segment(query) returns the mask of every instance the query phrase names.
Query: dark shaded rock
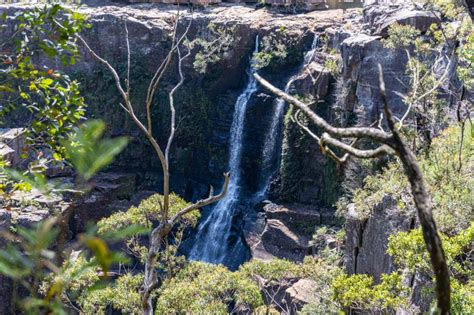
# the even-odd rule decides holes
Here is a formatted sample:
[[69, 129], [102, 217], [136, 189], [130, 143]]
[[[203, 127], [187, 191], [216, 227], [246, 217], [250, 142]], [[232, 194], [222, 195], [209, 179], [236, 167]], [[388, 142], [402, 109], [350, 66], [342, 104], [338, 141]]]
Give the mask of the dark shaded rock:
[[289, 295], [285, 292], [294, 284], [299, 280], [295, 278], [282, 279], [279, 281], [269, 281], [261, 277], [257, 276], [255, 280], [256, 280], [259, 286], [264, 300], [266, 305], [272, 305], [279, 311], [283, 314], [287, 314], [291, 307], [288, 303], [287, 299]]
[[266, 227], [262, 235], [262, 241], [270, 245], [273, 245], [277, 252], [277, 256], [282, 256], [286, 253], [280, 252], [280, 248], [281, 249], [293, 251], [297, 251], [305, 249], [307, 241], [292, 231], [284, 224], [280, 220], [272, 219], [268, 219]]
[[321, 224], [326, 226], [341, 225], [341, 223], [342, 219], [336, 216], [335, 213], [335, 209], [333, 208], [319, 208], [319, 212], [321, 220]]
[[361, 218], [352, 204], [348, 207], [346, 226], [346, 238], [345, 261], [346, 270], [350, 274], [367, 274], [372, 276], [378, 281], [382, 273], [389, 273], [395, 270], [391, 257], [386, 253], [388, 242], [388, 237], [400, 231], [405, 231], [413, 228], [415, 220], [415, 215], [413, 211], [405, 212], [397, 208], [397, 201], [388, 195], [383, 198], [381, 203], [374, 207], [372, 214], [367, 218]]
[[11, 279], [6, 277], [2, 275], [0, 275], [0, 314], [10, 314], [13, 308], [11, 297], [12, 297], [12, 292], [14, 291], [14, 287], [13, 282]]
[[281, 206], [271, 203], [264, 207], [267, 219], [273, 219], [280, 220], [284, 222], [291, 227], [301, 233], [310, 233], [314, 231], [314, 226], [321, 224], [321, 220], [319, 212], [314, 209], [314, 207], [302, 205]]
[[43, 221], [47, 218], [51, 216], [49, 210], [39, 209], [30, 206], [23, 209], [21, 209], [21, 211], [15, 215], [16, 221], [18, 225], [23, 227], [32, 228], [36, 225]]
[[263, 242], [261, 238], [266, 226], [265, 213], [260, 212], [254, 216], [256, 217], [249, 218], [245, 221], [243, 233], [244, 235], [245, 242], [248, 247], [250, 251], [250, 254], [253, 259], [268, 260], [275, 258], [275, 256], [266, 250]]
[[304, 70], [303, 73], [298, 76], [294, 81], [294, 86], [296, 90], [300, 93], [304, 93], [304, 95], [312, 95], [315, 99], [319, 99], [323, 98], [327, 96], [329, 92], [329, 86], [331, 78], [330, 72], [321, 65], [315, 62], [311, 62]]
[[[103, 218], [111, 215], [115, 212], [121, 210], [126, 211], [131, 204], [127, 201], [131, 199], [136, 190], [136, 177], [134, 174], [120, 173], [99, 173], [94, 179], [93, 189], [84, 197], [78, 200], [75, 204], [75, 208], [74, 212], [76, 232], [81, 231], [85, 231], [87, 224], [96, 222]], [[125, 199], [125, 203], [120, 201]]]
[[274, 257], [291, 259], [297, 261], [302, 261], [305, 255], [308, 252], [309, 242], [316, 228], [320, 223], [320, 215], [317, 210], [308, 206], [300, 205], [287, 205], [283, 206], [267, 202], [263, 207], [263, 212], [259, 212], [255, 217], [248, 218], [245, 223], [244, 232], [245, 240], [250, 249], [251, 257], [257, 259], [268, 260]]
[[[12, 216], [11, 211], [4, 209], [0, 209], [0, 233], [5, 232], [7, 232], [9, 228], [11, 225]], [[4, 247], [7, 243], [5, 238], [4, 237], [0, 237], [0, 248]]]
[[432, 24], [440, 24], [440, 19], [436, 15], [430, 12], [425, 11], [413, 10], [409, 10], [405, 9], [400, 11], [399, 11], [385, 20], [382, 24], [378, 25], [374, 35], [377, 35], [385, 37], [388, 36], [388, 31], [390, 27], [395, 24], [409, 25], [419, 30], [420, 32], [425, 33], [429, 29]]

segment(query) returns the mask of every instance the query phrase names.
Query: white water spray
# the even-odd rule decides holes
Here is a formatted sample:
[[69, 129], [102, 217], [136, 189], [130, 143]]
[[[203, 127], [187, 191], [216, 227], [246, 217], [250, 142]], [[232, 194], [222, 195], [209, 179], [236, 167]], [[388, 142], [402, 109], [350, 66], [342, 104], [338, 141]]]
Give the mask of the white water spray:
[[[285, 106], [285, 101], [281, 99], [277, 99], [274, 107], [274, 111], [270, 127], [265, 137], [262, 164], [264, 169], [268, 169], [271, 168], [272, 161], [276, 150], [277, 140], [279, 132], [280, 121], [282, 120]], [[311, 63], [315, 54], [319, 41], [319, 36], [315, 34], [310, 50], [305, 54], [303, 63], [298, 70], [297, 73], [290, 78], [284, 88], [284, 92], [288, 94], [293, 83], [302, 69]], [[273, 175], [270, 170], [266, 175], [261, 189], [256, 193], [254, 198], [257, 200], [265, 197], [267, 192], [270, 180]]]
[[[226, 197], [217, 203], [212, 212], [203, 223], [201, 223], [197, 232], [195, 242], [189, 254], [189, 259], [194, 260], [199, 260], [212, 263], [222, 263], [225, 258], [228, 246], [227, 241], [230, 235], [233, 215], [239, 200], [241, 184], [241, 164], [243, 141], [243, 133], [245, 121], [245, 115], [248, 102], [253, 94], [257, 89], [257, 83], [253, 75], [254, 69], [252, 64], [248, 76], [248, 82], [246, 87], [235, 103], [235, 109], [231, 129], [229, 166], [231, 177]], [[257, 53], [259, 48], [259, 40], [257, 34], [254, 53]]]

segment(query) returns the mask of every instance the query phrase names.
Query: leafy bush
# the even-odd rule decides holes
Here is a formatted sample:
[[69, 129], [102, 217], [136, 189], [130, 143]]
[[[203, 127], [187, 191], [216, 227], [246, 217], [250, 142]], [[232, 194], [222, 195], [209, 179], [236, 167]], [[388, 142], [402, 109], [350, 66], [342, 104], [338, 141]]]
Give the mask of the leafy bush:
[[396, 273], [382, 275], [380, 284], [374, 285], [373, 278], [367, 275], [356, 274], [351, 276], [343, 275], [337, 277], [333, 283], [334, 299], [340, 303], [344, 307], [348, 307], [362, 311], [366, 310], [375, 311], [381, 311], [394, 310], [399, 307], [407, 304], [408, 292], [407, 288], [402, 285], [402, 276]]
[[253, 61], [255, 69], [260, 69], [264, 68], [268, 66], [272, 63], [281, 61], [287, 57], [289, 52], [288, 48], [295, 44], [296, 40], [294, 36], [288, 36], [286, 28], [282, 26], [282, 27], [276, 29], [265, 36], [261, 39], [259, 51], [253, 55]]
[[2, 44], [4, 53], [0, 57], [0, 94], [2, 101], [0, 108], [0, 121], [7, 120], [20, 107], [32, 113], [32, 120], [29, 129], [28, 141], [31, 149], [45, 147], [53, 151], [56, 159], [61, 159], [63, 151], [60, 141], [66, 139], [80, 121], [84, 119], [86, 105], [79, 91], [79, 83], [70, 79], [67, 75], [38, 63], [38, 56], [44, 56], [58, 59], [65, 65], [71, 65], [75, 63], [79, 52], [74, 36], [89, 26], [84, 15], [58, 4], [33, 7], [19, 12], [13, 16], [7, 16], [5, 12], [2, 17], [4, 21], [8, 19], [16, 29]]
[[119, 310], [124, 314], [142, 314], [141, 297], [139, 289], [143, 282], [143, 276], [139, 274], [137, 275], [126, 273], [118, 278], [113, 284], [100, 289], [100, 288], [87, 292], [77, 300], [78, 303], [81, 309], [84, 314], [105, 314], [107, 306], [111, 306], [114, 310]]
[[[474, 179], [471, 175], [474, 171], [474, 153], [473, 149], [470, 124], [466, 124], [464, 132], [465, 136], [461, 144], [460, 140], [461, 130], [459, 126], [451, 126], [438, 137], [434, 139], [430, 153], [420, 158], [420, 163], [431, 192], [435, 219], [439, 228], [446, 232], [454, 232], [465, 228], [474, 218], [472, 210], [474, 206]], [[369, 216], [376, 205], [380, 203], [385, 195], [391, 195], [398, 203], [399, 210], [414, 209], [414, 207], [408, 182], [401, 166], [397, 163], [392, 163], [380, 174], [367, 177], [363, 188], [355, 189], [353, 201], [358, 212], [363, 216]]]
[[191, 262], [173, 278], [166, 282], [158, 292], [158, 298], [156, 308], [156, 313], [161, 314], [182, 314], [186, 313], [227, 314], [230, 305], [235, 302], [234, 308], [242, 307], [247, 308], [254, 309], [263, 304], [263, 301], [258, 286], [248, 278], [237, 272], [232, 272], [223, 266], [219, 265], [212, 265], [200, 262]]
[[[421, 230], [422, 229], [418, 228], [417, 229], [405, 232], [400, 232], [389, 237], [387, 253], [393, 257], [394, 261], [400, 268], [408, 270], [412, 272], [423, 272], [431, 275], [431, 266]], [[457, 276], [466, 276], [473, 272], [470, 269], [469, 262], [463, 257], [471, 246], [474, 240], [474, 223], [471, 223], [470, 227], [451, 237], [441, 233], [441, 237], [448, 265]]]
[[[472, 267], [469, 256], [474, 240], [474, 223], [471, 222], [471, 225], [466, 229], [453, 236], [442, 234], [441, 237], [447, 260], [448, 266], [451, 272], [452, 300], [452, 314], [468, 314], [474, 307], [474, 298], [472, 289], [474, 286]], [[426, 248], [420, 228], [406, 232], [403, 232], [390, 236], [387, 253], [391, 255], [399, 269], [425, 274], [429, 277], [433, 277], [431, 266]], [[427, 286], [427, 290], [434, 296], [434, 291], [432, 286]]]
[[[138, 207], [133, 206], [125, 212], [118, 212], [107, 218], [102, 219], [98, 223], [99, 233], [103, 233], [128, 226], [132, 224], [138, 224], [147, 227], [151, 227], [151, 221], [161, 221], [161, 210], [160, 206], [163, 202], [163, 196], [159, 194], [154, 194], [140, 203]], [[176, 194], [172, 193], [170, 196], [170, 201], [169, 216], [171, 217], [189, 205], [189, 204]], [[183, 217], [184, 221], [182, 223], [192, 226], [196, 225], [200, 215], [200, 211], [194, 211], [187, 214]]]

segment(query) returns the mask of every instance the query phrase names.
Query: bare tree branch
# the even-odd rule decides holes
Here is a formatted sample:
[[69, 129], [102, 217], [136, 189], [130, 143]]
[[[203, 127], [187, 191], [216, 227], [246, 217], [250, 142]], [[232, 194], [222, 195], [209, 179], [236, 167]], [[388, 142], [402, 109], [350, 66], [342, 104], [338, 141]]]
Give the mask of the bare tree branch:
[[174, 104], [174, 95], [179, 88], [181, 87], [184, 82], [184, 76], [182, 66], [183, 61], [190, 56], [191, 50], [188, 49], [188, 51], [183, 57], [181, 54], [181, 50], [179, 46], [177, 47], [178, 61], [178, 71], [180, 78], [179, 82], [172, 89], [169, 94], [169, 104], [171, 115], [171, 121], [170, 134], [165, 151], [165, 158], [168, 165], [169, 165], [169, 153], [172, 142], [173, 142], [176, 129], [176, 112]]
[[393, 154], [394, 152], [389, 146], [383, 145], [375, 149], [367, 150], [361, 150], [356, 148], [341, 141], [331, 137], [328, 133], [324, 133], [321, 138], [320, 145], [324, 147], [327, 143], [328, 144], [332, 145], [358, 158], [364, 159], [368, 159], [383, 156], [389, 154]]
[[[358, 158], [369, 158], [396, 153], [402, 162], [411, 187], [413, 197], [422, 229], [424, 240], [429, 253], [433, 270], [435, 275], [438, 306], [440, 313], [444, 315], [450, 313], [450, 275], [441, 241], [433, 217], [431, 200], [420, 168], [414, 154], [403, 140], [395, 124], [395, 119], [389, 108], [382, 68], [379, 64], [380, 78], [379, 76], [380, 89], [384, 105], [385, 118], [390, 129], [390, 133], [384, 131], [380, 128], [373, 128], [377, 125], [377, 121], [370, 127], [337, 128], [331, 125], [313, 111], [304, 103], [277, 88], [255, 73], [256, 80], [265, 88], [278, 97], [293, 105], [306, 115], [310, 121], [325, 132], [320, 138], [298, 121], [297, 112], [295, 120], [297, 124], [319, 143], [323, 152], [328, 152], [325, 144], [330, 144]], [[357, 141], [366, 138], [383, 145], [373, 150], [361, 150], [353, 147]], [[334, 138], [356, 138], [351, 145]]]
[[388, 125], [393, 134], [392, 147], [396, 152], [402, 162], [408, 179], [410, 183], [411, 189], [422, 231], [425, 244], [429, 253], [432, 266], [435, 276], [436, 284], [437, 306], [442, 315], [450, 313], [450, 299], [451, 293], [449, 269], [446, 262], [446, 258], [433, 216], [431, 199], [421, 170], [419, 166], [414, 153], [403, 140], [399, 132], [396, 128], [394, 119], [388, 104], [382, 68], [379, 65], [380, 77], [380, 89], [384, 103], [384, 107]]
[[127, 54], [127, 73], [126, 86], [127, 88], [126, 92], [129, 98], [130, 96], [130, 78], [131, 58], [130, 46], [129, 37], [129, 33], [126, 21], [124, 21], [125, 30], [126, 34], [126, 38]]
[[383, 143], [390, 139], [391, 135], [380, 130], [374, 128], [362, 127], [340, 128], [332, 126], [321, 117], [312, 111], [307, 105], [290, 95], [277, 88], [264, 79], [259, 74], [255, 73], [253, 75], [260, 84], [265, 88], [278, 97], [295, 106], [299, 109], [317, 126], [334, 137], [343, 138], [369, 138]]
[[230, 179], [230, 173], [224, 173], [224, 182], [222, 190], [220, 194], [214, 196], [212, 188], [209, 195], [206, 199], [202, 199], [191, 205], [183, 209], [170, 219], [170, 222], [175, 223], [182, 217], [188, 213], [214, 203], [222, 199], [226, 196]]
[[188, 33], [193, 21], [193, 17], [192, 16], [185, 31], [180, 38], [176, 40], [178, 24], [179, 24], [179, 11], [175, 22], [172, 40], [172, 46], [167, 56], [163, 61], [156, 71], [155, 74], [150, 83], [148, 90], [146, 101], [147, 119], [149, 132], [152, 133], [152, 125], [151, 108], [153, 101], [154, 96], [162, 78], [164, 74], [167, 70], [171, 62], [173, 54], [179, 46], [185, 39]]

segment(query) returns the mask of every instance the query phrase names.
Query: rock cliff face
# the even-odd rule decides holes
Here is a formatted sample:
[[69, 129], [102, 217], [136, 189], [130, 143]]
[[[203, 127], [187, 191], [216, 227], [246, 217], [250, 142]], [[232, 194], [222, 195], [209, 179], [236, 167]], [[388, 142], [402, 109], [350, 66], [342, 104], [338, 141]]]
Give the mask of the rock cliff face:
[[[405, 51], [384, 49], [382, 41], [393, 23], [409, 24], [424, 32], [433, 23], [439, 22], [434, 15], [405, 6], [368, 5], [364, 10], [334, 10], [294, 15], [283, 15], [268, 10], [239, 6], [210, 7], [194, 13], [189, 36], [209, 36], [209, 24], [234, 30], [234, 40], [229, 51], [203, 75], [195, 71], [190, 60], [185, 65], [185, 83], [176, 100], [179, 125], [171, 155], [172, 189], [190, 201], [206, 195], [209, 183], [220, 188], [223, 172], [227, 170], [229, 136], [235, 101], [244, 87], [256, 36], [263, 38], [271, 31], [282, 28], [294, 41], [287, 47], [288, 55], [270, 67], [262, 69], [261, 74], [270, 81], [283, 88], [286, 84], [290, 93], [316, 102], [314, 110], [331, 122], [341, 125], [370, 123], [379, 117], [382, 109], [378, 81], [378, 64], [391, 74], [385, 77], [391, 108], [397, 114], [405, 108], [402, 97], [407, 92], [405, 70], [407, 59]], [[318, 145], [300, 129], [292, 119], [293, 111], [287, 108], [281, 138], [281, 148], [268, 196], [271, 201], [259, 203], [254, 212], [238, 214], [236, 237], [244, 237], [253, 258], [266, 259], [277, 257], [299, 261], [316, 250], [311, 239], [318, 225], [335, 225], [333, 204], [341, 194], [340, 186], [346, 179], [347, 173], [319, 152]], [[97, 176], [94, 190], [85, 198], [76, 204], [74, 218], [69, 226], [71, 235], [84, 228], [87, 221], [95, 221], [118, 210], [124, 210], [147, 194], [147, 190], [160, 190], [160, 169], [151, 147], [119, 106], [120, 100], [110, 75], [85, 51], [84, 58], [68, 71], [82, 82], [84, 94], [89, 105], [88, 116], [106, 120], [109, 135], [128, 135], [132, 137], [131, 144], [112, 166], [110, 172]], [[126, 45], [123, 26], [127, 23], [132, 54], [131, 82], [133, 99], [139, 117], [144, 118], [143, 103], [148, 81], [170, 48], [170, 35], [176, 12], [176, 6], [139, 4], [130, 6], [98, 5], [81, 9], [89, 15], [93, 26], [85, 38], [97, 52], [108, 60], [123, 74], [126, 69]], [[370, 274], [377, 279], [394, 268], [386, 253], [387, 237], [394, 232], [411, 228], [415, 225], [414, 212], [402, 216], [390, 196], [386, 196], [382, 203], [375, 208], [370, 218], [358, 218], [356, 209], [349, 208], [346, 229], [347, 237], [345, 263], [348, 272]], [[246, 189], [257, 190], [262, 176], [262, 151], [264, 136], [270, 126], [274, 97], [259, 89], [249, 101], [245, 122], [242, 170]], [[156, 120], [155, 131], [162, 143], [168, 136], [167, 91], [178, 80], [175, 63], [161, 84], [166, 89], [158, 94], [153, 116]], [[9, 228], [13, 223], [26, 226], [52, 215], [42, 208], [31, 212], [29, 208], [14, 213], [0, 208], [0, 230]], [[14, 153], [20, 145], [18, 138], [10, 139], [0, 130], [0, 154], [15, 163], [19, 162]], [[308, 283], [296, 281], [289, 283], [283, 299], [299, 299], [295, 291], [306, 289]], [[310, 60], [303, 60], [315, 35], [321, 40]], [[0, 297], [11, 291], [11, 283], [0, 278]], [[327, 60], [339, 60], [339, 69], [333, 74], [326, 66]], [[191, 18], [191, 13], [183, 11], [180, 26], [181, 33]], [[0, 5], [0, 12], [11, 14], [20, 7]], [[11, 121], [10, 127], [22, 127], [27, 123], [20, 119]], [[0, 35], [10, 32], [8, 25], [0, 30]], [[51, 64], [52, 68], [59, 68], [60, 64]]]
[[[262, 38], [271, 30], [282, 27], [297, 41], [289, 48], [288, 57], [275, 69], [265, 71], [268, 78], [282, 83], [303, 58], [304, 52], [310, 44], [312, 32], [336, 23], [340, 17], [340, 11], [329, 14], [312, 13], [295, 16], [280, 16], [264, 11], [258, 11], [246, 7], [212, 8], [195, 13], [190, 35], [208, 36], [208, 23], [229, 28], [235, 27], [235, 40], [230, 51], [204, 75], [193, 70], [191, 61], [185, 65], [185, 87], [178, 93], [177, 112], [180, 123], [172, 157], [173, 189], [190, 199], [200, 197], [207, 189], [208, 184], [220, 185], [222, 174], [227, 168], [227, 161], [229, 134], [235, 100], [245, 85], [246, 72], [257, 34]], [[132, 52], [132, 85], [139, 115], [143, 115], [142, 101], [147, 87], [146, 83], [169, 48], [169, 34], [176, 7], [137, 5], [118, 8], [114, 6], [85, 11], [91, 14], [92, 29], [87, 35], [87, 39], [96, 50], [120, 69], [124, 70], [126, 54], [123, 23], [120, 17], [126, 14]], [[112, 134], [133, 134], [132, 150], [127, 150], [117, 164], [119, 168], [126, 166], [141, 174], [140, 184], [159, 187], [158, 166], [149, 146], [133, 126], [118, 105], [119, 99], [109, 76], [88, 54], [73, 70], [86, 79], [85, 93], [90, 105], [89, 114], [93, 116], [104, 118], [108, 124]], [[272, 98], [259, 91], [252, 98], [246, 117], [244, 170], [255, 170], [255, 162], [260, 160], [261, 136], [270, 124], [271, 111], [264, 105], [272, 103]], [[167, 136], [167, 94], [159, 93], [157, 110], [153, 113], [157, 120], [157, 133], [164, 140]], [[176, 71], [172, 70], [166, 75], [163, 87], [169, 86], [177, 81]], [[182, 28], [190, 17], [190, 13], [183, 13]], [[249, 186], [256, 185], [255, 180], [249, 179]]]
[[[212, 7], [193, 13], [181, 12], [181, 21], [177, 32], [182, 32], [192, 15], [193, 21], [189, 33], [191, 38], [196, 36], [209, 37], [209, 24], [234, 30], [232, 46], [217, 63], [211, 65], [205, 75], [193, 70], [192, 58], [184, 65], [185, 82], [176, 99], [179, 126], [171, 154], [172, 189], [188, 200], [200, 198], [206, 194], [210, 183], [217, 188], [221, 186], [222, 174], [228, 167], [229, 133], [236, 99], [246, 84], [246, 75], [257, 34], [261, 39], [276, 29], [283, 29], [286, 37], [293, 39], [287, 48], [287, 56], [261, 71], [263, 75], [276, 84], [284, 86], [302, 63], [316, 33], [320, 33], [329, 27], [342, 23], [343, 12], [339, 10], [292, 15], [284, 15], [267, 10], [256, 10], [252, 7], [238, 6], [227, 7]], [[170, 36], [176, 12], [175, 6], [145, 4], [124, 6], [98, 5], [81, 9], [90, 16], [92, 28], [84, 35], [94, 50], [113, 64], [121, 74], [125, 72], [127, 55], [124, 24], [127, 23], [132, 54], [131, 73], [132, 99], [136, 106], [135, 110], [140, 118], [144, 117], [143, 103], [148, 81], [170, 48]], [[120, 99], [109, 73], [83, 50], [84, 56], [76, 65], [65, 70], [82, 82], [84, 95], [89, 106], [88, 116], [106, 120], [110, 136], [127, 135], [132, 137], [131, 144], [110, 169], [116, 173], [132, 173], [138, 190], [159, 190], [161, 186], [160, 168], [150, 146], [119, 106]], [[250, 100], [245, 118], [244, 143], [242, 167], [246, 189], [255, 190], [260, 183], [263, 170], [261, 165], [264, 136], [271, 125], [273, 97], [259, 89]], [[163, 143], [168, 135], [167, 91], [177, 80], [176, 63], [163, 79], [164, 90], [157, 95], [153, 115], [156, 119], [155, 132]], [[89, 220], [96, 221], [111, 212], [113, 208], [103, 206], [116, 200], [116, 196], [96, 196], [94, 191], [86, 201], [85, 211], [76, 208], [77, 229], [82, 230]], [[320, 63], [314, 61], [294, 83], [296, 94], [302, 88], [312, 90], [311, 78], [323, 70]], [[322, 77], [322, 83], [313, 93], [328, 94], [330, 77], [326, 72]], [[309, 187], [302, 199], [305, 203], [313, 202], [317, 199], [311, 193], [314, 188]], [[10, 126], [20, 127], [28, 124], [22, 116], [9, 122]], [[87, 203], [103, 209], [92, 216], [87, 214]], [[0, 6], [0, 10], [12, 14], [22, 6]], [[2, 35], [12, 31], [11, 24], [1, 28]], [[59, 63], [49, 63], [52, 69], [62, 68]], [[100, 189], [106, 190], [117, 183], [110, 182]]]

